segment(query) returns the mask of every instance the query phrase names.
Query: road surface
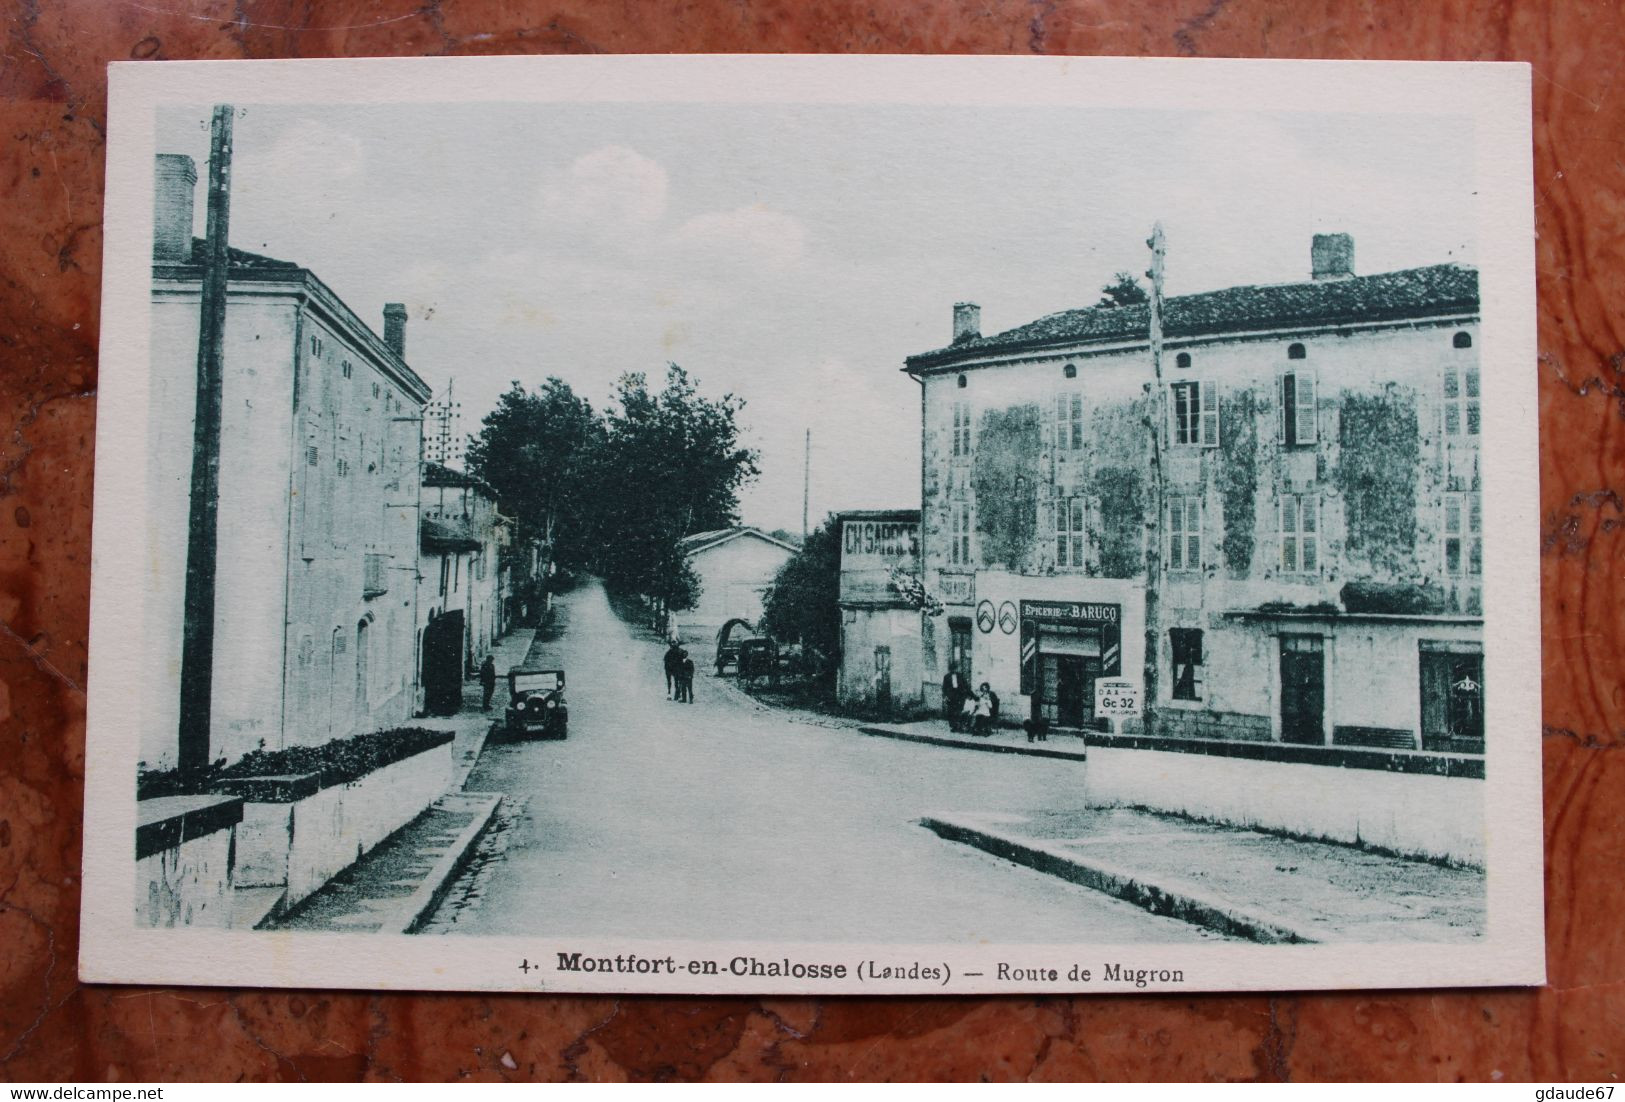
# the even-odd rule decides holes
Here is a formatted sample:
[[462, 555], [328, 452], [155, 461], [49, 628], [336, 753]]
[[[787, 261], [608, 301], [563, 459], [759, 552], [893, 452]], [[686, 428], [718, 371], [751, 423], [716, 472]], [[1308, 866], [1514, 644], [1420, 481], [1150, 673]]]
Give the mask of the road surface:
[[916, 824], [923, 814], [960, 811], [997, 812], [1075, 806], [1081, 799], [1083, 763], [965, 751], [872, 737], [764, 707], [713, 677], [704, 644], [690, 646], [699, 671], [694, 705], [667, 701], [659, 642], [617, 618], [599, 584], [587, 583], [559, 599], [560, 630], [545, 644], [568, 674], [570, 736], [566, 741], [488, 744], [465, 789], [505, 793], [512, 807], [497, 844], [442, 907], [430, 932], [487, 934], [793, 941], [963, 942], [1194, 942], [1214, 935], [942, 839]]

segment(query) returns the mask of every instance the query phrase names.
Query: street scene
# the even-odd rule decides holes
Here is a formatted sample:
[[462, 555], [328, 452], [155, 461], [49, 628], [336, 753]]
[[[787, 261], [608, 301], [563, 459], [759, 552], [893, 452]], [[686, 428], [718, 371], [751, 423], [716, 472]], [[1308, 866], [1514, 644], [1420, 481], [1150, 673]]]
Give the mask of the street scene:
[[[149, 531], [137, 800], [136, 925], [460, 939], [524, 936], [898, 944], [1468, 943], [1486, 936], [1486, 681], [1480, 300], [1462, 135], [1424, 119], [1395, 139], [1372, 119], [1345, 119], [1347, 146], [1301, 120], [1261, 115], [1157, 116], [1170, 175], [1187, 176], [1243, 138], [1280, 152], [1282, 169], [1216, 180], [1218, 198], [1160, 185], [1138, 192], [1127, 164], [1033, 157], [1043, 120], [1001, 113], [995, 156], [961, 175], [962, 121], [949, 109], [888, 115], [880, 138], [845, 108], [526, 111], [448, 107], [369, 111], [223, 105], [161, 117], [153, 178]], [[1383, 135], [1416, 155], [1395, 179], [1363, 176], [1359, 142]], [[819, 150], [879, 166], [888, 140], [908, 154], [896, 180], [848, 179]], [[512, 162], [478, 158], [506, 125], [545, 134]], [[1090, 247], [1059, 261], [1042, 206]], [[1316, 206], [1295, 198], [1304, 181], [1343, 180]], [[999, 201], [1019, 176], [1045, 203]], [[955, 241], [932, 236], [933, 212], [951, 212]], [[468, 208], [439, 199], [465, 186], [485, 197]], [[735, 177], [699, 170], [726, 148]], [[1078, 199], [1069, 172], [1103, 177]], [[908, 259], [919, 240], [943, 266]], [[1391, 222], [1397, 193], [1416, 224]], [[785, 153], [775, 126], [807, 143]]]

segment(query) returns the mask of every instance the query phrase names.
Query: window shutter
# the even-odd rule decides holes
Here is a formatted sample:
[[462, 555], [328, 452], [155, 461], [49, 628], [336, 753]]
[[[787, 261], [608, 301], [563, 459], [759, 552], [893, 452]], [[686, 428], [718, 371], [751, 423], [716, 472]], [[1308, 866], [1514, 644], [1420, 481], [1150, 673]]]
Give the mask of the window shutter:
[[1299, 443], [1314, 443], [1317, 439], [1315, 379], [1312, 371], [1300, 371], [1295, 374], [1296, 404], [1296, 438]]
[[1277, 440], [1283, 445], [1291, 443], [1288, 431], [1287, 408], [1287, 383], [1288, 373], [1282, 372], [1277, 374], [1276, 387], [1277, 427]]
[[1217, 447], [1219, 443], [1219, 388], [1217, 383], [1211, 381], [1201, 388], [1201, 433], [1200, 441], [1203, 447]]

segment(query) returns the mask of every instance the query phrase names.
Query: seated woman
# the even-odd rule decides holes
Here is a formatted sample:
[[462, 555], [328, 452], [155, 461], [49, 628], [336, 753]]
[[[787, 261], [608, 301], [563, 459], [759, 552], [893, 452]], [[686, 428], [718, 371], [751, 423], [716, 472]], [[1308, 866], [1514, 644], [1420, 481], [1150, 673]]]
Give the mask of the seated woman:
[[979, 704], [979, 698], [975, 692], [967, 691], [962, 703], [957, 725], [954, 730], [963, 731], [971, 730], [975, 721]]
[[992, 734], [993, 710], [993, 695], [984, 682], [981, 692], [975, 698], [976, 702], [972, 722], [972, 734], [982, 737], [988, 737]]

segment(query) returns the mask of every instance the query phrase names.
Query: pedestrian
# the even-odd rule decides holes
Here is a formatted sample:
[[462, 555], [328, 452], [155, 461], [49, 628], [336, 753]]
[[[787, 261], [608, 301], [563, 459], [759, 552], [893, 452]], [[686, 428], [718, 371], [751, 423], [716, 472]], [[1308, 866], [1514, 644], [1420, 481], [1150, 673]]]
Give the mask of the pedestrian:
[[1040, 696], [1035, 692], [1032, 697], [1030, 717], [1022, 722], [1022, 727], [1030, 744], [1035, 741], [1047, 741], [1048, 722], [1042, 715]]
[[967, 691], [963, 699], [960, 712], [958, 730], [967, 731], [974, 733], [974, 729], [980, 700], [976, 693], [972, 691]]
[[998, 717], [999, 701], [997, 694], [992, 691], [989, 683], [983, 682], [979, 687], [973, 725], [973, 733], [985, 737], [990, 736]]
[[944, 715], [951, 730], [956, 730], [965, 696], [969, 690], [966, 682], [957, 670], [950, 669], [943, 679], [942, 688]]
[[490, 711], [497, 680], [497, 675], [493, 656], [487, 655], [479, 669], [479, 679], [481, 684], [483, 696], [482, 711]]
[[694, 702], [693, 687], [695, 672], [695, 663], [685, 650], [681, 650], [682, 658], [681, 662], [680, 685], [681, 698], [683, 702], [691, 704]]
[[677, 639], [673, 638], [664, 656], [664, 669], [666, 681], [667, 700], [677, 699], [677, 684], [680, 673], [683, 653]]

